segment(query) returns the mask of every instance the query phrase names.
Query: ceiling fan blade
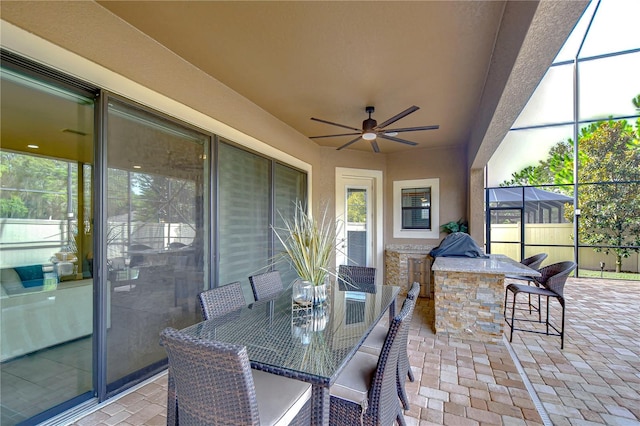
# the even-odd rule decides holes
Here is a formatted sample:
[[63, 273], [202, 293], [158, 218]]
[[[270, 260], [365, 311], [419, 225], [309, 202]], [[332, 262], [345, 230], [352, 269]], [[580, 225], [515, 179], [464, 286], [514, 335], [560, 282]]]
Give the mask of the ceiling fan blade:
[[398, 132], [406, 132], [417, 131], [430, 130], [439, 129], [439, 125], [430, 125], [428, 126], [422, 126], [412, 127], [402, 128], [388, 129], [384, 130], [384, 133]]
[[375, 153], [379, 153], [380, 151], [379, 147], [376, 141], [377, 140], [372, 140], [371, 143], [372, 148]]
[[328, 121], [312, 117], [311, 116], [311, 120], [312, 120], [340, 127], [348, 129], [359, 132], [362, 130], [360, 129], [349, 126], [344, 125]]
[[387, 126], [416, 111], [420, 108], [414, 105], [400, 113], [389, 119], [377, 126], [377, 129], [382, 129]]
[[418, 143], [402, 139], [385, 135], [383, 134], [378, 134], [378, 137], [389, 140], [405, 144], [409, 145], [414, 146], [418, 145]]
[[358, 137], [341, 146], [336, 149], [339, 150], [340, 150], [345, 148], [361, 139], [361, 136], [358, 136]]
[[358, 133], [352, 133], [336, 134], [328, 135], [316, 136], [312, 136], [308, 137], [311, 139], [324, 138], [330, 137], [347, 136], [361, 135], [361, 132], [356, 132]]

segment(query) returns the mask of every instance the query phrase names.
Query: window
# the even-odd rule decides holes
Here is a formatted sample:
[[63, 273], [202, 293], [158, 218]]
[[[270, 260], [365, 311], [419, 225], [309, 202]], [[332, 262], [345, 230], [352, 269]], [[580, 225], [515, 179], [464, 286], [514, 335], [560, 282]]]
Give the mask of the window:
[[439, 238], [439, 179], [419, 179], [419, 180], [394, 181], [394, 238]]
[[431, 208], [431, 188], [425, 187], [420, 188], [402, 188], [402, 229], [412, 229], [427, 230], [431, 228], [430, 212]]

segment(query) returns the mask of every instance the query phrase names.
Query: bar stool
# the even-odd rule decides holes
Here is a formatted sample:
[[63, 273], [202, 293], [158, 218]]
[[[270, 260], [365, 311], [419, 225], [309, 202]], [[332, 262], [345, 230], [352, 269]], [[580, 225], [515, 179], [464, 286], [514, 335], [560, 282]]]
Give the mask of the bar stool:
[[[540, 253], [529, 257], [524, 259], [520, 263], [530, 268], [538, 271], [542, 263], [548, 256], [546, 253]], [[529, 276], [513, 275], [506, 275], [505, 278], [522, 281], [526, 281], [528, 285], [534, 284], [538, 285], [534, 277]], [[529, 295], [528, 306], [529, 312], [531, 315], [532, 310], [536, 310], [539, 315], [539, 321], [541, 321], [540, 300], [540, 296], [538, 296], [538, 304], [536, 308], [531, 302], [531, 295]]]
[[[561, 350], [564, 346], [565, 308], [565, 300], [563, 294], [563, 290], [567, 277], [575, 269], [576, 265], [573, 261], [566, 261], [553, 264], [540, 269], [541, 277], [536, 278], [536, 282], [542, 287], [533, 286], [522, 284], [509, 284], [505, 291], [505, 306], [504, 310], [505, 322], [511, 327], [510, 342], [512, 341], [514, 330], [550, 335], [560, 336], [561, 340]], [[516, 304], [517, 295], [521, 293], [531, 295], [546, 296], [547, 300], [546, 307], [546, 319], [544, 322], [540, 319], [541, 315], [539, 312], [539, 319], [535, 320], [522, 318], [515, 318]], [[549, 321], [549, 298], [557, 298], [562, 308], [561, 328], [559, 329]], [[530, 329], [516, 328], [515, 321], [523, 321], [539, 323], [544, 323], [547, 327], [545, 332]], [[508, 303], [508, 298], [509, 292], [513, 293], [513, 297], [510, 320], [506, 314]], [[550, 334], [550, 328], [556, 332]], [[538, 309], [542, 308], [539, 304]]]

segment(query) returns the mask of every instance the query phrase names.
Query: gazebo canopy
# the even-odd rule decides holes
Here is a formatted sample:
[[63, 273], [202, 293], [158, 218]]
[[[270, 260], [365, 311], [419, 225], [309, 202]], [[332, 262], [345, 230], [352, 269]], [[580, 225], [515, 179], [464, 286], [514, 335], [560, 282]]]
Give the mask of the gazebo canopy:
[[552, 202], [573, 203], [573, 199], [565, 195], [532, 187], [506, 187], [502, 188], [495, 188], [489, 189], [489, 203], [521, 203], [523, 199], [523, 189], [524, 191], [524, 202]]
[[494, 188], [488, 189], [489, 193], [489, 209], [493, 211], [492, 215], [494, 223], [511, 223], [515, 220], [519, 220], [520, 212], [514, 217], [515, 213], [504, 209], [523, 209], [523, 219], [525, 223], [563, 223], [567, 221], [564, 216], [565, 204], [573, 204], [573, 198], [565, 195], [533, 187], [504, 187], [502, 188]]

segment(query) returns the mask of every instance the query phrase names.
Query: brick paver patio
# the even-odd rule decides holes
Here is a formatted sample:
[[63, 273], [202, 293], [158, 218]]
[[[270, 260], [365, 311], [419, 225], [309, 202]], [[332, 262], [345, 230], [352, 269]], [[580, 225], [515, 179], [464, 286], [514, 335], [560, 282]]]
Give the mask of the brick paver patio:
[[[417, 382], [406, 382], [413, 408], [405, 414], [408, 425], [591, 425], [640, 425], [640, 282], [587, 279], [570, 279], [565, 288], [567, 303], [567, 325], [565, 347], [561, 352], [559, 338], [516, 331], [511, 345], [484, 344], [433, 335], [433, 301], [420, 298], [412, 321], [409, 345], [411, 363]], [[73, 425], [166, 425], [166, 374], [162, 374], [76, 421]], [[552, 300], [552, 315], [558, 315]]]

